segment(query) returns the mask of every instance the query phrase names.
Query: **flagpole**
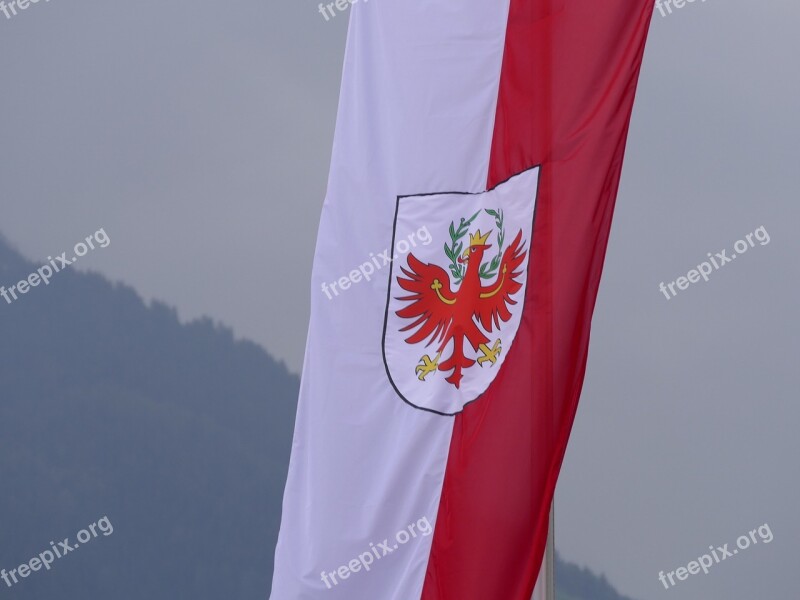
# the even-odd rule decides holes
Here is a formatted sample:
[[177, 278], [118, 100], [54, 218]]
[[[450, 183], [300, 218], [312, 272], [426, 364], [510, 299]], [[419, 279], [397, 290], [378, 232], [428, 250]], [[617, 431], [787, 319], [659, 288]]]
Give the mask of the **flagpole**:
[[554, 502], [551, 505], [549, 521], [549, 529], [544, 558], [540, 574], [540, 579], [533, 593], [531, 600], [555, 600], [555, 563]]
[[546, 572], [546, 600], [555, 600], [555, 528], [554, 501], [551, 504], [549, 524], [549, 530], [545, 556]]

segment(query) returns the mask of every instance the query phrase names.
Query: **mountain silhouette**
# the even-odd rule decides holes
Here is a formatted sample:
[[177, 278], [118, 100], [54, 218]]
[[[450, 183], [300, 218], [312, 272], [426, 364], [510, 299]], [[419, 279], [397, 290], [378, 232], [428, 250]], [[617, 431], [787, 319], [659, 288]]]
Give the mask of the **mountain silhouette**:
[[[9, 586], [0, 579], [0, 598], [35, 600], [62, 598], [69, 600], [263, 600], [269, 593], [283, 490], [289, 460], [299, 379], [255, 343], [235, 339], [231, 331], [207, 318], [181, 324], [175, 310], [160, 302], [145, 303], [130, 287], [69, 267], [56, 274], [47, 286], [35, 286], [10, 304], [0, 298], [0, 538], [0, 568], [9, 571], [68, 540], [74, 546], [79, 532], [106, 517], [114, 532], [100, 533], [59, 559]], [[622, 600], [604, 580], [558, 560], [560, 600]], [[41, 266], [25, 259], [0, 237], [0, 286], [11, 287]]]
[[567, 562], [562, 559], [558, 552], [556, 552], [555, 566], [556, 600], [632, 600], [618, 593], [603, 576], [598, 577], [589, 570]]

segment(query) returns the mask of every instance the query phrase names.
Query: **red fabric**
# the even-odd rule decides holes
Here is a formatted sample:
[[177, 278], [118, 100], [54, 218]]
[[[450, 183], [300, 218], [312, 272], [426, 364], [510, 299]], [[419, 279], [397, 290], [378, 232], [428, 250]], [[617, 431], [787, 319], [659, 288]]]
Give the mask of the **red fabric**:
[[509, 20], [487, 188], [533, 166], [542, 164], [523, 321], [503, 369], [486, 394], [456, 418], [432, 548], [422, 595], [422, 600], [529, 600], [538, 575], [547, 538], [549, 509], [577, 407], [585, 371], [590, 327], [617, 193], [631, 111], [653, 5], [652, 0], [511, 0]]

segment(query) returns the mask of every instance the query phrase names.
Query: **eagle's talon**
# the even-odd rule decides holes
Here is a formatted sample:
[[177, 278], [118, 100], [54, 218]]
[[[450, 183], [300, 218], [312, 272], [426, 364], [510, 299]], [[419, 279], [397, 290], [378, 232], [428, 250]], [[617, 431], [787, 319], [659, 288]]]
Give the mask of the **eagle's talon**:
[[490, 362], [492, 366], [495, 364], [502, 351], [501, 340], [497, 339], [491, 349], [485, 344], [480, 344], [479, 348], [484, 355], [477, 359], [478, 364], [482, 367], [485, 362]]
[[415, 369], [416, 372], [420, 381], [425, 381], [425, 377], [431, 373], [436, 371], [438, 367], [438, 361], [441, 355], [441, 351], [433, 360], [427, 355], [425, 355], [421, 358], [420, 363]]

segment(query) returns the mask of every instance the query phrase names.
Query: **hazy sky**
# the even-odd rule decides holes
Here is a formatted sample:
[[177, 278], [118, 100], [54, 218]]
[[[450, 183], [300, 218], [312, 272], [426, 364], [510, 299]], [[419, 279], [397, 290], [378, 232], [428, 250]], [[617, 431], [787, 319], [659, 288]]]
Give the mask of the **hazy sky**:
[[[795, 598], [796, 574], [792, 568], [800, 538], [797, 422], [798, 298], [798, 167], [800, 84], [797, 73], [799, 6], [785, 0], [708, 0], [687, 5], [665, 18], [655, 14], [634, 116], [614, 227], [595, 318], [587, 382], [557, 496], [557, 539], [564, 556], [605, 572], [620, 590], [641, 600]], [[143, 295], [176, 305], [184, 319], [206, 314], [226, 323], [299, 371], [306, 334], [311, 260], [328, 171], [347, 15], [325, 22], [314, 2], [105, 1], [54, 0], [35, 4], [9, 21], [0, 14], [0, 75], [4, 107], [0, 122], [0, 230], [32, 260], [60, 253], [102, 226], [113, 243], [84, 257], [81, 264], [134, 286]], [[666, 592], [657, 573], [675, 569], [765, 523], [772, 527], [774, 542], [755, 546]], [[700, 263], [763, 225], [771, 238], [669, 301], [657, 290]]]

